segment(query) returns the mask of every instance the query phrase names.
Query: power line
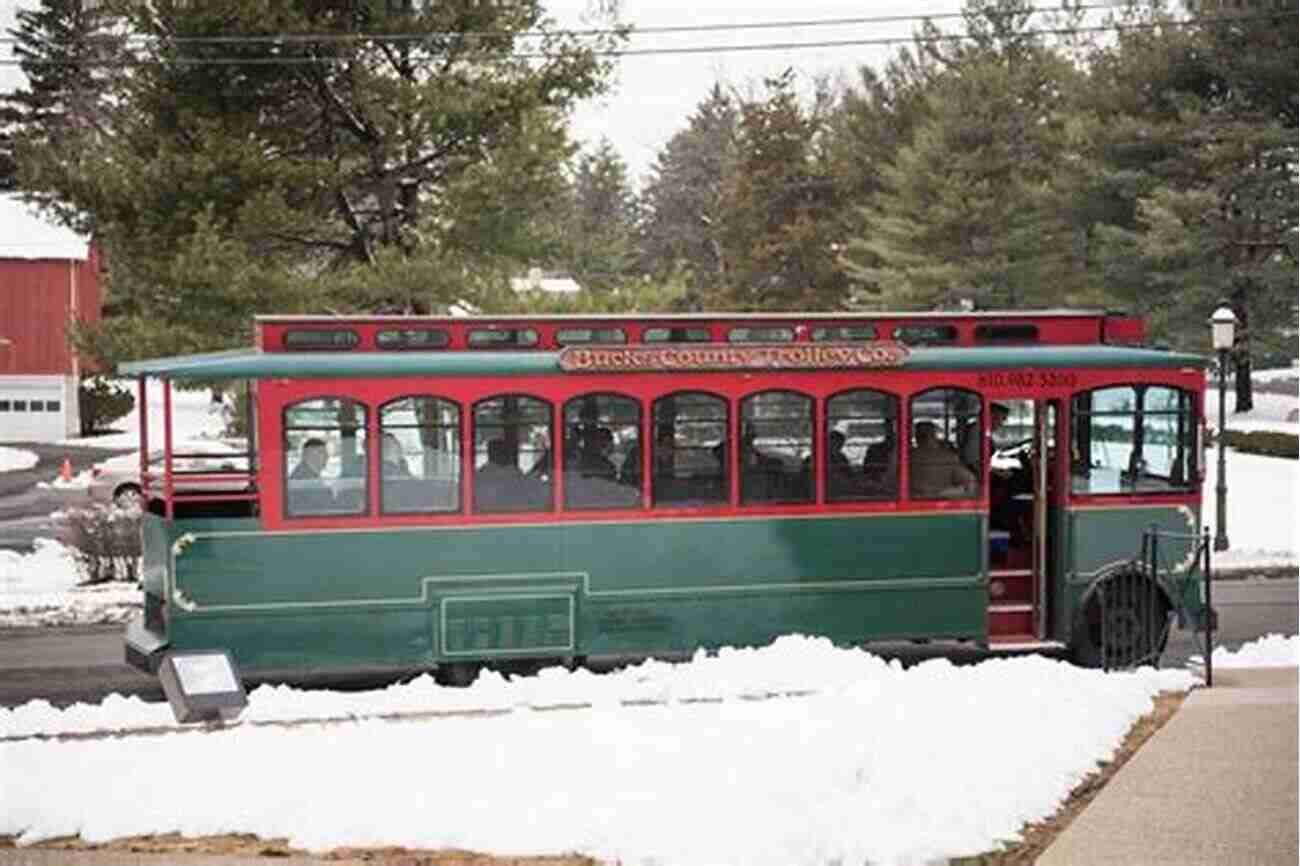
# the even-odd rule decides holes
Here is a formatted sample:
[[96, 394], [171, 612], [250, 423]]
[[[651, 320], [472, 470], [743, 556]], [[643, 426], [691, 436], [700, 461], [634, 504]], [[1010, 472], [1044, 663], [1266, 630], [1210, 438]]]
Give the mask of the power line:
[[[976, 37], [962, 33], [815, 41], [759, 43], [754, 44], [610, 49], [588, 49], [596, 57], [617, 57], [815, 49], [970, 41]], [[0, 66], [41, 65], [62, 65], [86, 68], [123, 68], [167, 65], [202, 66], [289, 66], [330, 64], [340, 60], [335, 56], [308, 57], [177, 57], [148, 59], [136, 58], [110, 61], [29, 59], [0, 61]], [[1019, 36], [1069, 35], [1089, 33], [1155, 30], [1170, 27], [1188, 27], [1215, 24], [1234, 24], [1248, 21], [1277, 19], [1290, 13], [1190, 19], [1066, 28], [1043, 28], [1020, 31]], [[551, 59], [567, 56], [562, 53], [542, 51], [509, 51], [498, 60], [522, 60]]]
[[[609, 36], [626, 34], [632, 36], [683, 33], [846, 26], [913, 22], [929, 20], [946, 20], [966, 18], [965, 13], [936, 12], [786, 21], [593, 29], [573, 29], [513, 31], [502, 30], [432, 31], [421, 33], [347, 33], [211, 36], [163, 37], [132, 36], [126, 39], [146, 40], [157, 39], [176, 44], [196, 44], [367, 41], [420, 41], [428, 39], [461, 37], [478, 38], [536, 38], [560, 36]], [[1077, 11], [1090, 11], [1115, 8], [1113, 2], [1068, 6], [1050, 6], [1011, 11], [990, 10], [980, 13], [990, 17], [1026, 16]], [[0, 44], [20, 41], [14, 37], [0, 37]], [[113, 37], [91, 37], [109, 39]]]

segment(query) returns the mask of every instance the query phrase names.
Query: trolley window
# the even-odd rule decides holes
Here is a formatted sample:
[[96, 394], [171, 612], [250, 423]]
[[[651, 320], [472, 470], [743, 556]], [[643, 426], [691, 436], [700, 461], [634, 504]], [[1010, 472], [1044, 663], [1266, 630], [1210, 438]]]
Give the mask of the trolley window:
[[894, 339], [910, 345], [939, 345], [957, 342], [958, 336], [958, 331], [956, 327], [951, 325], [908, 325], [895, 328], [893, 332]]
[[814, 498], [813, 467], [813, 398], [797, 392], [770, 391], [751, 395], [741, 401], [741, 441], [740, 462], [741, 504], [812, 502]]
[[376, 335], [376, 348], [383, 350], [425, 350], [446, 348], [450, 342], [450, 336], [445, 329], [427, 329], [409, 328], [397, 330], [379, 330]]
[[553, 459], [551, 444], [554, 440], [551, 424], [551, 406], [546, 400], [524, 395], [504, 395], [479, 401], [474, 408], [475, 463], [474, 508], [479, 512], [546, 511], [551, 509], [552, 499]]
[[564, 409], [564, 475], [565, 507], [573, 509], [634, 508], [641, 503], [641, 458], [640, 435], [641, 409], [638, 401], [624, 396], [607, 394], [585, 394], [568, 401]]
[[[972, 498], [978, 495], [982, 463], [980, 452], [982, 401], [977, 393], [954, 388], [936, 388], [917, 394], [911, 402], [912, 439], [909, 458], [910, 496], [915, 499], [951, 499]], [[975, 456], [964, 461], [962, 453]]]
[[383, 513], [434, 513], [459, 511], [461, 499], [461, 443], [459, 406], [451, 401], [432, 396], [410, 396], [397, 399], [380, 408], [381, 489], [380, 502]]
[[792, 342], [794, 338], [794, 329], [790, 327], [739, 327], [730, 329], [728, 333], [728, 341], [732, 343], [779, 343]]
[[826, 405], [827, 454], [826, 463], [826, 501], [890, 500], [898, 497], [898, 398], [892, 394], [865, 389], [841, 393], [830, 398]]
[[1004, 323], [1000, 324], [986, 324], [975, 326], [975, 338], [977, 343], [1030, 343], [1037, 342], [1039, 334], [1037, 325], [1031, 324]]
[[467, 341], [469, 348], [476, 349], [492, 349], [533, 348], [537, 346], [539, 341], [538, 333], [535, 329], [526, 328], [522, 329], [473, 329], [468, 332]]
[[367, 508], [367, 475], [366, 408], [364, 404], [344, 397], [327, 396], [306, 400], [284, 408], [283, 441], [286, 516], [361, 515]]
[[727, 458], [729, 416], [727, 400], [714, 395], [700, 392], [680, 392], [659, 398], [653, 405], [654, 437], [651, 453], [652, 465], [652, 499], [655, 507], [724, 504], [729, 501], [729, 464]]
[[557, 345], [562, 346], [590, 344], [623, 344], [627, 342], [626, 332], [620, 328], [570, 328], [557, 330], [555, 337]]
[[644, 330], [642, 337], [643, 343], [690, 343], [711, 342], [712, 337], [708, 328], [684, 328], [652, 327]]
[[350, 329], [305, 329], [285, 331], [283, 338], [284, 349], [295, 350], [346, 350], [356, 348], [360, 342], [359, 333]]
[[1193, 489], [1199, 481], [1194, 394], [1167, 386], [1127, 385], [1094, 390], [1076, 395], [1073, 400], [1072, 491], [1079, 494], [1126, 494]]
[[877, 330], [872, 326], [837, 326], [813, 328], [811, 336], [814, 342], [864, 342], [876, 340]]

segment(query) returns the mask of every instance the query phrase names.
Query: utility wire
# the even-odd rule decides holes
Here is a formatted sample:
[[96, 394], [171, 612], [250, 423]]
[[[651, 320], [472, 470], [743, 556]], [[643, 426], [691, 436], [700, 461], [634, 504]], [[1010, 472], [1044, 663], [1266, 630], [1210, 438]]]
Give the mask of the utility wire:
[[[946, 20], [966, 18], [965, 13], [936, 12], [821, 19], [763, 22], [592, 29], [531, 30], [514, 32], [505, 30], [432, 31], [421, 33], [347, 33], [213, 36], [151, 37], [139, 35], [126, 38], [140, 40], [161, 39], [176, 44], [235, 43], [320, 42], [369, 40], [382, 41], [416, 41], [441, 38], [535, 38], [561, 36], [605, 36], [626, 34], [632, 36], [681, 33], [801, 28], [914, 22], [928, 20]], [[990, 17], [1032, 16], [1041, 14], [1114, 9], [1114, 3], [1095, 3], [1072, 7], [1050, 6], [1011, 11], [988, 10], [980, 14]], [[20, 41], [14, 37], [0, 37], [0, 44]], [[109, 39], [114, 37], [91, 37]]]
[[[814, 49], [970, 41], [976, 37], [963, 33], [922, 35], [800, 42], [781, 42], [734, 45], [725, 44], [670, 47], [607, 49], [589, 49], [592, 55], [602, 57], [642, 56]], [[86, 68], [120, 68], [165, 65], [208, 66], [285, 66], [330, 64], [340, 60], [336, 55], [310, 57], [178, 57], [147, 59], [138, 58], [111, 61], [46, 59], [0, 60], [0, 66], [39, 65], [65, 65]], [[1017, 36], [1068, 35], [1089, 33], [1155, 30], [1170, 27], [1190, 27], [1214, 24], [1237, 24], [1245, 21], [1278, 19], [1291, 13], [1190, 19], [1066, 28], [1043, 28], [1020, 31]], [[498, 60], [554, 59], [568, 56], [563, 53], [540, 51], [510, 51]]]

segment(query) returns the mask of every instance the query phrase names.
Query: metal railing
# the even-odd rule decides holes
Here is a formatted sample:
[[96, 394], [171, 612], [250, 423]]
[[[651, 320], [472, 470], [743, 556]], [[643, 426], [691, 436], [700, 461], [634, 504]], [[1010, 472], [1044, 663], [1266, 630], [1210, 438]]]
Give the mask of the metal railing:
[[[1187, 624], [1187, 592], [1200, 571], [1200, 604], [1192, 610], [1192, 628], [1204, 633], [1204, 655], [1207, 687], [1213, 684], [1212, 647], [1216, 625], [1212, 604], [1212, 546], [1208, 527], [1199, 534], [1170, 532], [1153, 525], [1144, 530], [1140, 555], [1134, 562], [1134, 570], [1107, 581], [1098, 592], [1102, 664], [1107, 670], [1133, 668], [1143, 664], [1156, 662], [1163, 651], [1175, 616], [1182, 627]], [[1162, 582], [1161, 575], [1174, 576], [1175, 569], [1161, 563], [1162, 541], [1191, 543], [1194, 547], [1187, 572], [1179, 580]]]

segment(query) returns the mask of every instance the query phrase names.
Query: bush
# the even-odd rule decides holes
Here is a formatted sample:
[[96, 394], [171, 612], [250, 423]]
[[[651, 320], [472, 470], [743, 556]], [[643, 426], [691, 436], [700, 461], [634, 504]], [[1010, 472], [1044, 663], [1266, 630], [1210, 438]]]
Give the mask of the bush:
[[1300, 459], [1300, 435], [1274, 431], [1240, 431], [1229, 429], [1225, 435], [1225, 445], [1240, 452], [1293, 459]]
[[135, 397], [127, 390], [115, 385], [110, 384], [101, 377], [94, 377], [82, 382], [79, 389], [79, 401], [81, 436], [89, 436], [97, 431], [107, 429], [109, 424], [129, 414], [135, 408]]
[[82, 578], [82, 585], [98, 584], [116, 580], [133, 582], [139, 579], [141, 548], [141, 526], [139, 509], [96, 506], [91, 508], [71, 509], [63, 513], [63, 542], [72, 549], [75, 562]]

